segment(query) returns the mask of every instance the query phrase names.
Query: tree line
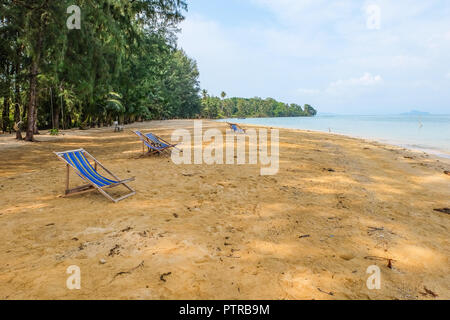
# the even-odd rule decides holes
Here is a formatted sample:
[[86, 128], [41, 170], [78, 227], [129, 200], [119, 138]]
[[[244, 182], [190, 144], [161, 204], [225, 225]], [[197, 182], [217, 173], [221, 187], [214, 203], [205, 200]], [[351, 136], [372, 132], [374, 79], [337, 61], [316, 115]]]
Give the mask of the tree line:
[[[198, 70], [195, 62], [182, 51], [176, 48], [177, 27], [183, 19], [183, 12], [188, 8], [184, 0], [78, 0], [76, 4], [81, 8], [80, 29], [67, 28], [68, 10], [74, 0], [1, 0], [0, 5], [0, 94], [2, 105], [2, 130], [21, 129], [21, 120], [26, 131], [25, 140], [32, 141], [39, 128], [55, 128], [88, 127], [108, 125], [115, 120], [125, 123], [151, 118], [191, 117], [200, 112]], [[17, 138], [21, 139], [21, 132], [17, 130]]]
[[[3, 132], [15, 130], [17, 139], [22, 139], [22, 129], [25, 133], [24, 140], [33, 141], [40, 128], [57, 130], [77, 127], [84, 129], [97, 126], [111, 125], [114, 120], [124, 124], [151, 119], [190, 118], [206, 117], [210, 118], [264, 116], [294, 116], [315, 115], [315, 110], [309, 106], [288, 105], [269, 99], [216, 98], [200, 93], [199, 74], [197, 63], [176, 46], [179, 23], [183, 21], [187, 3], [183, 0], [0, 0], [0, 88], [1, 128]], [[69, 29], [66, 22], [70, 16], [67, 9], [75, 3], [80, 9], [80, 28]]]
[[218, 118], [252, 118], [275, 117], [308, 117], [315, 116], [318, 112], [311, 106], [306, 103], [303, 107], [297, 104], [289, 104], [277, 101], [272, 98], [268, 98], [264, 99], [256, 97], [254, 98], [240, 98], [236, 97], [230, 98], [226, 98], [226, 93], [223, 91], [219, 97], [209, 95], [206, 90], [202, 90], [202, 97], [201, 102], [202, 106], [201, 111], [201, 116], [205, 118], [217, 119]]

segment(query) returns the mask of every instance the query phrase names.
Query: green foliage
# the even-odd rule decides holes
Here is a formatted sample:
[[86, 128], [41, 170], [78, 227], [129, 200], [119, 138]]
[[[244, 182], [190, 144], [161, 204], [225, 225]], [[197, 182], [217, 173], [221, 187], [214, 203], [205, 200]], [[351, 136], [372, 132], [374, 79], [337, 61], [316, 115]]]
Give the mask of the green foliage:
[[314, 116], [318, 113], [317, 112], [314, 108], [307, 104], [304, 107], [304, 111], [306, 115], [310, 116]]
[[[2, 130], [11, 129], [13, 121], [27, 123], [24, 114], [29, 119], [27, 129], [27, 140], [32, 140], [32, 131], [30, 136], [30, 122], [40, 128], [64, 129], [75, 127], [86, 129], [93, 126], [110, 125], [117, 119], [122, 123], [151, 119], [192, 118], [314, 116], [317, 112], [310, 106], [289, 105], [270, 99], [259, 99], [226, 98], [227, 94], [223, 91], [219, 97], [211, 97], [206, 90], [200, 91], [197, 63], [176, 47], [177, 28], [187, 8], [185, 0], [76, 0], [57, 0], [0, 0], [0, 97], [2, 113]], [[66, 26], [67, 8], [74, 3], [81, 8], [81, 30], [69, 30]]]
[[260, 98], [253, 98], [249, 99], [241, 98], [233, 98], [225, 99], [226, 95], [223, 91], [220, 98], [211, 96], [204, 90], [202, 93], [203, 97], [201, 101], [202, 107], [201, 116], [205, 118], [210, 118], [214, 119], [219, 118], [230, 118], [237, 117], [241, 118], [256, 117], [292, 117], [315, 116], [318, 112], [311, 106], [306, 104], [303, 108], [299, 105], [295, 104], [287, 104], [268, 98], [264, 100]]
[[[97, 0], [60, 0], [56, 1], [40, 0], [17, 1], [13, 0], [1, 0], [0, 8], [0, 97], [7, 98], [17, 95], [22, 111], [27, 109], [30, 86], [29, 73], [33, 63], [37, 64], [37, 125], [41, 128], [67, 128], [111, 124], [116, 118], [126, 123], [138, 120], [174, 117], [191, 117], [200, 113], [198, 70], [195, 62], [176, 48], [177, 25], [184, 19], [183, 12], [188, 9], [184, 0]], [[66, 26], [67, 8], [74, 3], [81, 8], [81, 30], [69, 30]]]
[[59, 134], [59, 130], [57, 129], [50, 129], [50, 135], [54, 136], [58, 136]]

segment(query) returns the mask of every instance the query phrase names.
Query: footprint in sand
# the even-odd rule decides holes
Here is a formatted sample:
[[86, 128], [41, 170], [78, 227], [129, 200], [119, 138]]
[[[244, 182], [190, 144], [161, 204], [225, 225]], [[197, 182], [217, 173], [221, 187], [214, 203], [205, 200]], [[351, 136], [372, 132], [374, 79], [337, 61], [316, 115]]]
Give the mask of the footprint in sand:
[[342, 253], [344, 254], [340, 254], [339, 257], [344, 260], [347, 261], [353, 260], [356, 256], [355, 254], [351, 253]]
[[338, 194], [336, 196], [338, 203], [336, 204], [336, 208], [341, 209], [349, 209], [349, 202], [345, 195], [343, 194]]

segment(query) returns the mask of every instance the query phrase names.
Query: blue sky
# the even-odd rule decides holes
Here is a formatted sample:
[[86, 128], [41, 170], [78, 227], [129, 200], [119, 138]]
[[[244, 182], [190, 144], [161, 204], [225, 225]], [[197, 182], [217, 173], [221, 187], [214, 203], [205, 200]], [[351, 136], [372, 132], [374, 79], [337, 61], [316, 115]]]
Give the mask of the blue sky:
[[352, 114], [387, 114], [407, 112], [413, 109], [442, 114], [450, 114], [450, 2], [446, 0], [377, 0], [371, 1], [346, 0], [190, 0], [186, 19], [182, 24], [179, 45], [199, 64], [201, 87], [218, 96], [224, 90], [229, 96], [252, 97], [272, 97], [283, 102], [314, 105], [321, 112]]

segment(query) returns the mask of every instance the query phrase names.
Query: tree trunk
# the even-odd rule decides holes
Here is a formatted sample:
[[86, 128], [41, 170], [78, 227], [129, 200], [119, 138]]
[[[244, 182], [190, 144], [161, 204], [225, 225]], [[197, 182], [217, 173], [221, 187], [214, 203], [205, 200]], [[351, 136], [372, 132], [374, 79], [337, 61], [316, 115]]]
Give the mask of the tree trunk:
[[[20, 104], [20, 89], [19, 85], [18, 76], [20, 71], [20, 67], [19, 63], [16, 63], [15, 68], [15, 103], [14, 118], [16, 134], [16, 139], [19, 140], [23, 140], [23, 138], [21, 132], [21, 125]], [[17, 54], [19, 56], [21, 52], [20, 53], [20, 49], [18, 49]]]
[[25, 141], [34, 141], [34, 135], [36, 126], [37, 118], [37, 107], [36, 103], [37, 99], [37, 80], [41, 55], [42, 46], [43, 38], [42, 32], [42, 28], [40, 25], [39, 29], [36, 50], [32, 60], [32, 64], [30, 70], [30, 81], [28, 109], [28, 117], [26, 134]]
[[55, 129], [59, 130], [59, 115], [60, 111], [59, 108], [58, 108], [55, 113], [54, 116], [54, 125]]
[[15, 127], [16, 133], [16, 139], [19, 140], [23, 140], [22, 134], [21, 131], [21, 127], [20, 110], [20, 106], [18, 101], [16, 99], [15, 105], [14, 118], [16, 129]]
[[30, 89], [29, 96], [27, 118], [27, 127], [25, 141], [34, 141], [34, 125], [36, 120], [35, 117], [36, 101], [37, 81], [38, 63], [36, 57], [33, 60], [32, 65], [30, 69], [30, 86], [29, 91]]
[[9, 117], [10, 111], [10, 68], [9, 64], [7, 64], [4, 71], [5, 71], [4, 76], [6, 77], [4, 77], [7, 82], [5, 88], [6, 86], [6, 91], [4, 97], [3, 105], [2, 120], [2, 129], [3, 133], [5, 133], [9, 130], [10, 132], [10, 121]]
[[[66, 129], [66, 125], [65, 127], [66, 122], [64, 116], [64, 111], [63, 98], [61, 94], [60, 101], [60, 109], [61, 113], [62, 129], [64, 130]], [[61, 84], [60, 91], [62, 90], [62, 86]]]
[[55, 118], [55, 129], [59, 130], [60, 128], [60, 112], [59, 107], [56, 111]]
[[36, 99], [36, 106], [34, 110], [34, 116], [33, 133], [34, 135], [39, 134], [38, 128], [37, 125], [37, 110], [38, 112], [37, 103], [37, 96]]
[[4, 98], [4, 102], [2, 116], [2, 122], [3, 122], [2, 126], [2, 130], [5, 134], [8, 130], [10, 130], [9, 125], [10, 119], [9, 121], [10, 105], [10, 101], [8, 96], [5, 96]]
[[23, 138], [21, 132], [21, 125], [20, 106], [20, 89], [18, 84], [16, 81], [15, 94], [15, 103], [14, 118], [16, 134], [16, 139], [19, 140], [23, 140]]
[[51, 87], [50, 90], [50, 97], [52, 113], [52, 129], [54, 129], [59, 130], [59, 126], [60, 112], [59, 106], [57, 102], [57, 100], [55, 106], [53, 103], [53, 91]]

